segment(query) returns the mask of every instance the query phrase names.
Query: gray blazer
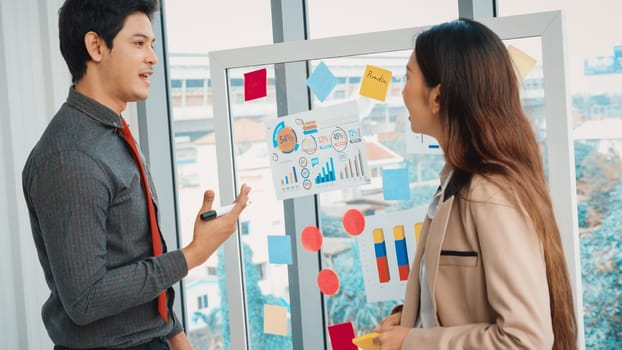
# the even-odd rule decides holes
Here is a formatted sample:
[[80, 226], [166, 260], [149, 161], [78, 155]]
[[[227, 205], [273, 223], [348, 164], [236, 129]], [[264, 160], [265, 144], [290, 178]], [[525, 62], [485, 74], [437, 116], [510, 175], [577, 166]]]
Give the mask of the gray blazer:
[[404, 307], [401, 316], [401, 326], [414, 327], [418, 313], [420, 294], [419, 276], [422, 255], [425, 250], [425, 275], [432, 296], [436, 327], [424, 329], [412, 328], [404, 341], [401, 349], [448, 349], [552, 349], [553, 335], [546, 270], [542, 247], [531, 221], [523, 210], [516, 205], [510, 190], [501, 188], [489, 180], [476, 175], [472, 181], [466, 198], [452, 196], [439, 203], [433, 219], [426, 218], [407, 285]]

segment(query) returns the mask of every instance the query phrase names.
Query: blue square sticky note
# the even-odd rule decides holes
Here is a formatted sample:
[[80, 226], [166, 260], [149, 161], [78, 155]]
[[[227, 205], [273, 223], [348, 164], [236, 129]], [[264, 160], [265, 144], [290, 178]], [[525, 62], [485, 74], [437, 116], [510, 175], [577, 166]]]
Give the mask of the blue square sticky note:
[[274, 264], [292, 264], [291, 241], [291, 237], [286, 235], [268, 236], [268, 243], [269, 263]]
[[383, 191], [385, 200], [410, 200], [410, 191], [408, 169], [406, 168], [402, 168], [400, 169], [383, 169], [382, 173]]
[[322, 61], [320, 63], [307, 80], [307, 84], [312, 92], [313, 92], [320, 102], [323, 102], [338, 83], [338, 79], [334, 76], [330, 70]]

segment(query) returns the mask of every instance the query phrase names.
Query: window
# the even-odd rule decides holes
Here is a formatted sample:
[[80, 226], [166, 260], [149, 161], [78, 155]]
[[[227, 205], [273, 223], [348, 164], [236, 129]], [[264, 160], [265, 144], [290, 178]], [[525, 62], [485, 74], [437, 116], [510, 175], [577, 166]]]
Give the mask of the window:
[[[502, 0], [498, 2], [500, 16], [558, 9], [565, 9], [568, 59], [569, 88], [572, 107], [576, 181], [582, 271], [585, 337], [586, 349], [612, 349], [622, 347], [620, 311], [622, 307], [622, 292], [618, 286], [622, 273], [619, 266], [622, 253], [620, 233], [622, 229], [622, 126], [622, 68], [620, 64], [622, 37], [610, 33], [619, 33], [619, 15], [622, 11], [622, 2], [611, 0], [593, 2], [549, 0], [545, 1], [516, 1]], [[533, 84], [534, 91], [541, 88], [538, 84]]]
[[206, 294], [199, 296], [197, 302], [198, 300], [198, 309], [201, 310], [209, 307], [208, 300], [208, 295]]
[[243, 235], [248, 235], [250, 232], [250, 221], [243, 221], [241, 222], [240, 223], [240, 233]]
[[[230, 1], [188, 0], [184, 1], [168, 1], [164, 3], [167, 28], [168, 57], [172, 112], [176, 143], [175, 153], [177, 178], [178, 219], [181, 233], [180, 241], [182, 247], [191, 240], [196, 213], [202, 200], [202, 194], [205, 189], [214, 189], [216, 193], [215, 206], [229, 203], [220, 203], [218, 169], [212, 107], [212, 93], [207, 52], [220, 49], [272, 43], [270, 2], [266, 0], [236, 0]], [[225, 260], [222, 247], [203, 266], [193, 269], [184, 280], [187, 333], [194, 349], [230, 349], [232, 333], [240, 331], [229, 326], [229, 306], [226, 295], [222, 295], [226, 289]], [[249, 225], [240, 229], [248, 234]]]
[[[358, 116], [361, 121], [360, 135], [364, 136], [365, 148], [370, 147], [367, 161], [371, 168], [377, 168], [380, 177], [387, 168], [408, 166], [411, 199], [407, 200], [383, 200], [382, 195], [382, 185], [373, 179], [366, 185], [348, 188], [337, 187], [330, 191], [318, 194], [319, 212], [315, 212], [306, 205], [311, 196], [305, 196], [286, 203], [286, 208], [296, 211], [288, 214], [287, 225], [293, 220], [309, 222], [317, 213], [324, 237], [320, 255], [314, 258], [321, 260], [321, 268], [328, 267], [336, 270], [341, 281], [340, 288], [335, 295], [324, 296], [325, 322], [303, 323], [306, 328], [300, 332], [306, 333], [319, 324], [324, 327], [351, 320], [358, 334], [372, 330], [380, 318], [387, 314], [402, 295], [374, 303], [369, 303], [362, 297], [363, 271], [355, 240], [345, 233], [340, 220], [346, 209], [353, 207], [368, 215], [391, 214], [401, 210], [427, 204], [438, 185], [438, 174], [443, 164], [442, 156], [430, 154], [412, 156], [406, 149], [405, 134], [398, 131], [407, 130], [405, 110], [399, 103], [402, 79], [395, 79], [395, 88], [389, 89], [388, 97], [381, 103], [358, 97], [355, 88], [352, 98], [358, 101]], [[239, 121], [237, 114], [249, 109], [251, 105], [263, 103], [270, 105], [271, 96], [239, 106], [231, 97], [235, 88], [229, 81], [245, 72], [265, 69], [268, 77], [276, 71], [275, 64], [296, 65], [305, 57], [313, 57], [304, 71], [312, 72], [322, 62], [339, 76], [343, 76], [345, 71], [352, 70], [351, 75], [362, 75], [367, 62], [388, 68], [396, 77], [404, 74], [405, 65], [411, 52], [410, 41], [419, 28], [374, 35], [374, 41], [367, 43], [359, 37], [338, 38], [327, 45], [325, 40], [294, 43], [276, 46], [241, 49], [213, 53], [214, 61], [211, 72], [216, 86], [227, 86], [228, 93], [219, 92], [220, 98], [215, 101], [215, 109], [230, 118], [233, 125], [231, 147], [236, 158], [235, 164], [239, 164], [236, 177], [258, 179], [262, 171], [270, 166], [269, 162], [277, 160], [281, 154], [290, 153], [291, 149], [276, 151], [275, 133], [270, 133], [269, 149], [258, 152], [249, 152], [251, 148], [236, 140], [242, 141], [250, 137], [245, 131], [252, 128], [234, 127]], [[520, 28], [527, 28], [528, 18], [536, 22], [540, 28], [553, 28], [549, 33], [559, 33], [561, 16], [557, 13], [523, 18]], [[304, 155], [296, 160], [289, 160], [293, 167], [288, 176], [284, 170], [280, 180], [280, 190], [291, 190], [290, 184], [297, 182], [295, 174], [302, 174], [308, 163]], [[549, 118], [544, 122], [539, 113], [543, 109], [534, 108], [530, 114], [537, 129], [545, 129], [548, 122], [553, 130], [564, 130], [556, 123], [567, 122], [564, 118]], [[558, 85], [563, 84], [563, 75], [547, 69], [547, 75], [541, 74], [546, 83], [545, 89], [548, 94]], [[302, 86], [307, 94], [306, 79], [288, 81], [287, 98], [297, 100], [300, 95], [291, 92]], [[561, 47], [554, 46], [553, 53], [548, 52], [546, 57], [549, 68], [563, 61]], [[263, 289], [266, 283], [275, 283], [281, 275], [275, 273], [277, 268], [270, 263], [265, 279], [258, 284]], [[511, 37], [518, 35], [515, 31], [509, 31], [505, 21], [498, 19], [489, 21], [506, 36]], [[548, 116], [557, 116], [559, 110], [565, 110], [565, 104], [558, 101], [547, 105]], [[547, 136], [546, 147], [561, 153], [563, 142], [553, 142], [554, 136]], [[383, 46], [378, 45], [389, 41], [381, 35], [400, 36], [399, 44]], [[315, 184], [334, 181], [332, 175], [316, 175]], [[569, 159], [562, 159], [551, 169], [570, 169]], [[315, 287], [299, 291], [300, 295], [290, 295], [309, 297], [318, 292]], [[342, 102], [329, 94], [324, 102], [327, 106]], [[296, 276], [305, 277], [303, 283], [310, 282], [318, 270]], [[336, 168], [331, 165], [323, 167], [325, 174], [332, 174]], [[568, 204], [560, 214], [570, 215], [572, 208]], [[266, 192], [275, 190], [268, 179], [268, 186], [261, 188]], [[558, 206], [564, 198], [559, 195], [552, 199]], [[313, 95], [313, 109], [320, 108], [319, 103]], [[270, 235], [282, 235], [282, 231], [273, 228]], [[529, 103], [529, 96], [522, 91], [524, 104]], [[254, 155], [267, 153], [273, 156], [268, 159]], [[218, 132], [226, 132], [227, 125], [221, 124]], [[244, 261], [255, 258], [245, 251]], [[245, 274], [258, 273], [253, 269], [245, 269]], [[305, 120], [295, 120], [296, 125], [305, 125]], [[514, 45], [527, 45], [514, 38]], [[264, 234], [253, 225], [253, 233]], [[300, 232], [287, 232], [288, 236], [297, 236]], [[297, 258], [302, 259], [309, 254], [298, 253]], [[308, 150], [315, 151], [312, 143], [308, 143]], [[547, 25], [544, 20], [555, 21], [554, 25]], [[347, 154], [345, 158], [334, 156], [344, 162], [348, 160]], [[269, 202], [273, 196], [271, 192], [266, 198]], [[414, 235], [408, 237], [416, 236], [417, 225], [414, 224]], [[562, 132], [562, 137], [568, 137], [568, 132]], [[289, 271], [301, 268], [299, 264]], [[533, 55], [538, 57], [539, 51], [534, 51]], [[318, 158], [315, 164], [322, 167]], [[567, 189], [564, 193], [572, 197]], [[524, 34], [529, 37], [538, 34]], [[249, 215], [256, 215], [250, 210]]]
[[[274, 305], [277, 300], [290, 304], [288, 265], [270, 263], [269, 248], [269, 236], [285, 236], [283, 203], [277, 200], [274, 192], [264, 121], [275, 117], [277, 113], [276, 90], [274, 76], [274, 66], [237, 68], [228, 70], [227, 78], [233, 152], [236, 182], [249, 184], [252, 189], [251, 195], [253, 202], [245, 210], [240, 221], [241, 244], [244, 285], [246, 295], [245, 306], [249, 313], [246, 325], [250, 331], [249, 348], [281, 350], [292, 350], [291, 335], [283, 336], [265, 334], [263, 330], [263, 307], [267, 304]], [[267, 84], [267, 97], [244, 101], [244, 74], [266, 68]], [[259, 314], [255, 310], [262, 310]]]
[[404, 28], [413, 27], [447, 21], [458, 17], [458, 2], [454, 0], [438, 0], [433, 3], [423, 1], [401, 0], [393, 0], [386, 6], [381, 6], [377, 1], [369, 0], [341, 0], [337, 1], [325, 0], [307, 1], [309, 28], [309, 38], [319, 38]]
[[[324, 298], [328, 312], [325, 326], [352, 321], [357, 335], [373, 331], [380, 319], [389, 314], [392, 307], [401, 300], [367, 303], [365, 298], [359, 298], [360, 291], [365, 290], [361, 270], [361, 263], [354, 239], [345, 232], [341, 223], [341, 216], [347, 209], [356, 208], [366, 215], [372, 215], [376, 212], [394, 211], [427, 203], [438, 185], [435, 181], [444, 161], [441, 155], [406, 155], [405, 143], [401, 132], [408, 123], [407, 116], [402, 100], [401, 92], [406, 66], [411, 51], [389, 52], [383, 54], [359, 56], [323, 61], [338, 78], [338, 85], [322, 104], [329, 104], [348, 100], [358, 95], [361, 79], [366, 63], [393, 71], [391, 86], [385, 103], [373, 102], [361, 110], [362, 133], [367, 141], [368, 164], [372, 177], [371, 184], [352, 189], [319, 194], [320, 228], [325, 237], [322, 252], [322, 267], [332, 267], [343, 280], [338, 295]], [[328, 0], [308, 1], [309, 38], [317, 38], [419, 26], [451, 20], [458, 17], [458, 8], [456, 0], [443, 0], [432, 3], [407, 0], [390, 1], [390, 11], [382, 15], [378, 14], [378, 1], [342, 0], [337, 2]], [[396, 166], [412, 168], [411, 174], [412, 200], [392, 203], [383, 200], [381, 171], [385, 167]], [[316, 98], [312, 96], [314, 107], [321, 104]], [[319, 62], [311, 62], [311, 73]]]
[[[230, 349], [232, 333], [249, 334], [249, 348], [292, 349], [291, 334], [280, 339], [263, 334], [261, 307], [267, 303], [289, 307], [290, 291], [287, 265], [269, 264], [267, 235], [286, 235], [282, 202], [275, 200], [269, 165], [263, 121], [277, 115], [275, 66], [271, 64], [264, 66], [227, 69], [228, 112], [230, 117], [235, 184], [248, 183], [253, 187], [253, 205], [248, 207], [239, 223], [239, 248], [241, 255], [244, 306], [247, 316], [244, 329], [233, 330], [228, 323], [230, 306], [222, 293], [225, 289], [225, 257], [222, 248], [201, 267], [190, 272], [186, 280], [188, 334], [195, 348]], [[325, 60], [338, 78], [338, 85], [327, 99], [326, 104], [347, 100], [357, 93], [362, 79], [356, 72], [370, 61], [395, 72], [386, 103], [368, 103], [361, 115], [363, 134], [369, 147], [377, 151], [378, 156], [369, 159], [372, 182], [350, 191], [334, 191], [318, 195], [319, 224], [326, 238], [319, 257], [322, 266], [331, 266], [348, 279], [342, 286], [341, 295], [325, 298], [326, 326], [352, 320], [357, 334], [370, 331], [398, 300], [379, 303], [366, 303], [351, 297], [363, 291], [360, 264], [354, 240], [343, 232], [339, 216], [347, 208], [356, 207], [367, 215], [425, 205], [438, 185], [438, 173], [443, 163], [442, 156], [408, 154], [398, 132], [407, 122], [401, 98], [402, 76], [410, 51], [405, 51]], [[167, 14], [171, 96], [176, 144], [179, 214], [183, 245], [189, 241], [196, 212], [203, 188], [217, 189], [229, 180], [219, 178], [218, 159], [216, 148], [213, 81], [210, 76], [208, 51], [266, 44], [271, 43], [270, 2], [243, 0], [216, 3], [205, 0], [190, 0], [183, 2], [167, 1]], [[620, 231], [621, 222], [609, 218], [621, 211], [620, 202], [611, 192], [622, 198], [619, 135], [593, 138], [592, 131], [602, 127], [607, 130], [620, 130], [618, 124], [606, 124], [608, 119], [621, 119], [622, 102], [619, 75], [607, 73], [602, 65], [619, 67], [616, 58], [622, 55], [622, 42], [609, 42], [611, 59], [599, 59], [604, 54], [597, 52], [581, 62], [580, 71], [588, 78], [576, 85], [582, 88], [573, 91], [572, 103], [577, 122], [575, 133], [577, 153], [577, 189], [582, 200], [579, 204], [579, 220], [582, 227], [582, 237], [596, 237], [596, 233], [606, 231], [609, 236]], [[349, 0], [338, 1], [316, 0], [306, 2], [310, 39], [432, 24], [458, 18], [457, 2], [453, 0], [419, 4], [410, 0], [398, 0], [391, 3], [390, 17], [378, 20], [377, 2]], [[536, 66], [523, 82], [521, 92], [522, 102], [541, 138], [546, 139], [546, 128], [542, 108], [542, 69]], [[411, 200], [386, 202], [382, 198], [382, 170], [391, 167], [408, 167], [411, 185]], [[268, 98], [251, 101], [244, 101], [244, 73], [264, 67], [268, 75]], [[517, 13], [512, 7], [542, 9], [546, 6], [513, 1], [499, 4], [502, 16]], [[611, 18], [612, 27], [594, 32], [589, 38], [615, 37], [605, 33], [616, 33], [615, 18]], [[540, 45], [539, 39], [520, 39], [512, 43], [524, 50]], [[602, 254], [600, 266], [616, 267], [612, 256]], [[608, 333], [598, 333], [604, 327], [594, 326], [595, 338], [616, 338]], [[311, 94], [310, 104], [315, 108], [321, 103]], [[320, 62], [309, 61], [309, 72]], [[614, 268], [605, 274], [620, 276]], [[600, 306], [594, 302], [592, 310], [597, 313]], [[608, 296], [615, 304], [616, 292]], [[531, 54], [537, 57], [541, 53], [536, 49]], [[619, 343], [606, 343], [613, 348]], [[233, 12], [237, 16], [222, 16]]]

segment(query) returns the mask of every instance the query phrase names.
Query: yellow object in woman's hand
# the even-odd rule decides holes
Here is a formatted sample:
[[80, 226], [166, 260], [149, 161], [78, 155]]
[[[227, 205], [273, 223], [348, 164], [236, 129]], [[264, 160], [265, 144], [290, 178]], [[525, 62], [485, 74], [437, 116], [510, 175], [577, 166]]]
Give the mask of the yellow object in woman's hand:
[[352, 342], [361, 349], [364, 350], [379, 350], [379, 346], [374, 343], [374, 340], [379, 334], [375, 332], [371, 332], [373, 333], [368, 333], [353, 339]]

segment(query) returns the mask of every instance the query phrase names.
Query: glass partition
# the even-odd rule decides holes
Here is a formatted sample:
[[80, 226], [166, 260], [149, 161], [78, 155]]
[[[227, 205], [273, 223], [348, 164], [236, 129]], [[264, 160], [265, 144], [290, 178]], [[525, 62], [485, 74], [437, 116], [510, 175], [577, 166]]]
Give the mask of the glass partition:
[[[270, 166], [270, 157], [264, 123], [268, 119], [276, 118], [277, 104], [275, 90], [274, 65], [228, 69], [227, 74], [233, 160], [235, 167], [235, 181], [239, 184], [246, 183], [252, 187], [251, 198], [252, 202], [245, 210], [240, 219], [240, 240], [242, 247], [243, 285], [245, 293], [246, 321], [249, 337], [249, 349], [292, 350], [291, 325], [288, 318], [284, 336], [265, 332], [264, 305], [280, 307], [286, 310], [290, 308], [289, 284], [287, 264], [271, 263], [269, 251], [269, 237], [285, 235], [285, 223], [282, 203], [276, 200]], [[266, 97], [249, 100], [244, 87], [245, 73], [265, 70]]]
[[[318, 255], [318, 269], [330, 268], [336, 271], [341, 283], [337, 294], [323, 295], [323, 303], [312, 312], [321, 312], [324, 323], [320, 325], [304, 321], [310, 315], [294, 313], [322, 287], [314, 283], [318, 275], [299, 276], [314, 287], [299, 290], [298, 301], [290, 304], [288, 317], [301, 317], [306, 332], [317, 327], [324, 327], [325, 341], [329, 345], [327, 331], [330, 326], [351, 321], [357, 335], [370, 331], [399, 299], [390, 299], [379, 302], [367, 302], [362, 281], [363, 265], [354, 239], [345, 232], [342, 218], [346, 210], [357, 209], [368, 218], [425, 205], [438, 185], [438, 173], [444, 161], [439, 154], [411, 154], [407, 148], [409, 128], [401, 98], [402, 78], [415, 35], [424, 28], [406, 29], [303, 41], [214, 52], [210, 53], [215, 114], [225, 116], [215, 127], [220, 164], [228, 169], [220, 172], [222, 180], [229, 181], [229, 166], [233, 167], [232, 182], [252, 179], [265, 185], [265, 202], [249, 211], [249, 234], [226, 248], [227, 261], [235, 261], [237, 253], [243, 261], [261, 262], [261, 247], [258, 243], [251, 258], [241, 247], [257, 238], [261, 242], [266, 235], [289, 236], [292, 248], [300, 245], [302, 230], [295, 222], [315, 222], [325, 237]], [[276, 109], [270, 93], [276, 87], [276, 96], [283, 92], [284, 100], [276, 100], [276, 106], [301, 97], [289, 92], [293, 85], [297, 91], [305, 90], [312, 111], [344, 101], [357, 101], [360, 124], [360, 136], [364, 142], [369, 170], [369, 182], [364, 185], [320, 192], [316, 197], [315, 211], [297, 211], [298, 203], [305, 201], [305, 197], [284, 200], [282, 206], [292, 214], [284, 217], [273, 191], [274, 182], [266, 179], [272, 176], [268, 168], [272, 154], [267, 145], [267, 134], [256, 138], [258, 145], [247, 145], [244, 141], [263, 118], [277, 118]], [[570, 143], [564, 64], [561, 15], [557, 12], [482, 20], [485, 24], [497, 32], [525, 63], [517, 67], [522, 78], [521, 98], [526, 111], [533, 122], [544, 153], [556, 217], [560, 223], [574, 291], [581, 290], [577, 274], [576, 212], [574, 186], [568, 174], [572, 174], [572, 147]], [[279, 64], [307, 62], [307, 78], [323, 63], [333, 73], [336, 83], [323, 102], [308, 90], [305, 80], [293, 80], [288, 76], [275, 83], [271, 79]], [[268, 79], [268, 98], [243, 103], [234, 86], [239, 76], [266, 67]], [[392, 72], [386, 99], [379, 101], [360, 96], [360, 84], [367, 65], [377, 66]], [[410, 200], [384, 200], [382, 190], [383, 175], [388, 169], [408, 169]], [[286, 303], [285, 282], [275, 281], [259, 287], [261, 296], [258, 300], [266, 303], [269, 297], [282, 298]], [[254, 313], [251, 296], [245, 297], [247, 323]], [[295, 349], [302, 334], [288, 333]], [[269, 275], [280, 266], [267, 266], [262, 270]], [[300, 282], [289, 275], [289, 288]], [[251, 110], [257, 111], [253, 122], [247, 120]], [[240, 269], [248, 276], [247, 262]], [[288, 278], [286, 274], [280, 273], [276, 279]], [[285, 220], [284, 231], [279, 220]]]
[[503, 0], [498, 1], [500, 15], [504, 16], [552, 9], [564, 11], [566, 24], [568, 80], [572, 119], [572, 137], [575, 149], [575, 165], [577, 204], [581, 259], [581, 277], [583, 281], [583, 305], [586, 349], [616, 349], [622, 347], [622, 293], [619, 282], [622, 276], [620, 267], [622, 253], [620, 233], [622, 229], [622, 122], [622, 37], [610, 33], [619, 32], [619, 15], [622, 11], [622, 3], [615, 0], [606, 0], [595, 2], [544, 0], [513, 1]]
[[[168, 63], [170, 100], [175, 143], [175, 159], [178, 212], [177, 216], [180, 233], [180, 245], [185, 246], [191, 240], [196, 213], [202, 202], [203, 191], [210, 188], [216, 191], [215, 205], [221, 205], [222, 194], [219, 188], [219, 167], [214, 132], [213, 94], [210, 76], [208, 51], [234, 47], [272, 43], [272, 26], [269, 1], [244, 0], [224, 2], [217, 2], [206, 0], [188, 0], [184, 1], [168, 1], [164, 4], [166, 13], [168, 57], [160, 62]], [[239, 330], [231, 329], [229, 315], [232, 306], [227, 295], [226, 270], [223, 248], [220, 248], [205, 264], [190, 271], [182, 284], [183, 288], [186, 332], [195, 350], [231, 349], [232, 338]], [[253, 26], [253, 31], [240, 31], [248, 26]], [[235, 12], [237, 16], [225, 16], [221, 14]], [[223, 29], [229, 35], [222, 35]], [[239, 36], [233, 35], [244, 32]]]

